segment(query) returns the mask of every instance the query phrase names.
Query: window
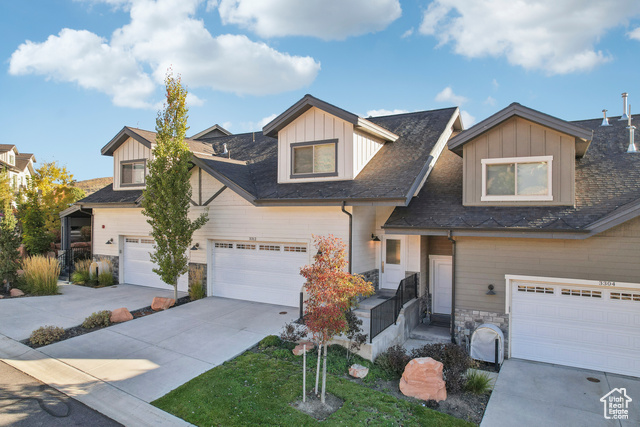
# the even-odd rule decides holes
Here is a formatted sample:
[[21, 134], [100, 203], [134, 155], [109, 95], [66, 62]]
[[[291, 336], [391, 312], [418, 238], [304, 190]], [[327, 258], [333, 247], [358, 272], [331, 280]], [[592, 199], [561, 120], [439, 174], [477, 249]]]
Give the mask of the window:
[[552, 156], [540, 156], [538, 157], [524, 157], [493, 159], [482, 159], [482, 201], [553, 201], [551, 186], [552, 180]]
[[291, 144], [292, 150], [292, 178], [297, 177], [322, 176], [333, 176], [337, 175], [336, 161], [337, 153], [337, 139], [332, 140], [318, 141], [310, 143], [299, 143]]
[[305, 253], [307, 252], [306, 247], [302, 246], [284, 246], [284, 252], [294, 252]]
[[137, 160], [135, 161], [129, 161], [121, 163], [121, 185], [126, 186], [131, 186], [140, 185], [145, 183], [145, 176], [146, 160]]
[[389, 264], [399, 265], [401, 262], [401, 241], [394, 239], [386, 239], [386, 263]]
[[14, 165], [15, 165], [15, 156], [13, 154], [9, 154], [9, 164]]

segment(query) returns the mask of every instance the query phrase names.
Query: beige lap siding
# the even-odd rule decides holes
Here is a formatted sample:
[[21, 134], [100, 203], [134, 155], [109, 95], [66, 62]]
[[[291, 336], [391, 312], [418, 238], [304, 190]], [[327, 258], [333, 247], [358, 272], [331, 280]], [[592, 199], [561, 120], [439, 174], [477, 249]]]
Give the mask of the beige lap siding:
[[[456, 259], [456, 308], [501, 313], [505, 313], [505, 274], [592, 280], [606, 280], [636, 283], [640, 275], [640, 218], [636, 218], [609, 230], [584, 240], [527, 239], [521, 238], [512, 238], [508, 239], [457, 237]], [[486, 295], [488, 284], [494, 284], [497, 295]]]

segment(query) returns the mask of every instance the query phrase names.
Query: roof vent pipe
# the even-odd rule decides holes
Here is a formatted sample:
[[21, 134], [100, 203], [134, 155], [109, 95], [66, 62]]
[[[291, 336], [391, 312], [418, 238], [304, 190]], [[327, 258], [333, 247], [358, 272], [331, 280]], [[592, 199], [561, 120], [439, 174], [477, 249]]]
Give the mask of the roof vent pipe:
[[628, 120], [627, 109], [627, 103], [628, 93], [624, 92], [623, 94], [622, 92], [623, 104], [623, 113], [619, 120], [621, 121], [624, 120]]
[[636, 153], [638, 152], [635, 145], [635, 135], [634, 135], [636, 127], [632, 125], [631, 110], [630, 106], [629, 104], [628, 123], [627, 129], [629, 129], [629, 147], [628, 145], [627, 153]]
[[223, 146], [223, 153], [222, 151], [221, 155], [227, 155], [229, 159], [230, 157], [230, 153], [229, 151], [226, 143], [224, 143]]
[[608, 110], [604, 109], [602, 110], [603, 114], [603, 120], [601, 126], [612, 126], [609, 123], [607, 116], [607, 114], [606, 114]]

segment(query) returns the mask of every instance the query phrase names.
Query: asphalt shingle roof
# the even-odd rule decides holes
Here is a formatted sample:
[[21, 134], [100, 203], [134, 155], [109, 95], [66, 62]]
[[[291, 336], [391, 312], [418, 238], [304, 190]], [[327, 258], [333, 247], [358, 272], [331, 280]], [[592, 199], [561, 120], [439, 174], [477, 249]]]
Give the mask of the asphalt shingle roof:
[[315, 199], [341, 201], [358, 199], [405, 198], [409, 196], [409, 191], [425, 165], [431, 151], [453, 115], [455, 108], [444, 109], [372, 118], [368, 120], [398, 135], [399, 139], [394, 142], [385, 144], [354, 180], [278, 184], [277, 179], [277, 139], [266, 136], [259, 132], [206, 139], [202, 141], [211, 143], [215, 152], [220, 153], [225, 142], [232, 159], [247, 160], [247, 167], [231, 171], [231, 167], [215, 162], [211, 166], [255, 196], [258, 201], [288, 200], [311, 200]]
[[113, 184], [109, 184], [109, 185], [77, 202], [79, 204], [99, 204], [122, 203], [134, 203], [142, 196], [142, 190], [127, 190], [113, 191]]
[[543, 207], [479, 207], [462, 205], [462, 159], [448, 150], [443, 151], [424, 187], [408, 206], [396, 208], [384, 226], [388, 228], [441, 229], [501, 229], [524, 230], [581, 231], [594, 222], [612, 213], [617, 209], [640, 200], [640, 154], [625, 153], [630, 142], [626, 121], [619, 121], [615, 118], [610, 118], [611, 127], [600, 127], [602, 119], [571, 122], [594, 131], [593, 139], [585, 156], [575, 160], [575, 206]]

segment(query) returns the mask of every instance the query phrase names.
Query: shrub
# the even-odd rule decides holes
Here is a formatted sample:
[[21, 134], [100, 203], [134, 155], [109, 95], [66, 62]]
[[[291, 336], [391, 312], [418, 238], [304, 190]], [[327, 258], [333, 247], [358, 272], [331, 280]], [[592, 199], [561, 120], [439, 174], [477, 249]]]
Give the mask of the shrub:
[[358, 352], [363, 344], [366, 344], [368, 334], [363, 333], [362, 326], [363, 323], [352, 310], [346, 310], [345, 316], [347, 323], [347, 329], [345, 334], [349, 341], [348, 345], [346, 359], [350, 360], [354, 354]]
[[189, 290], [189, 296], [191, 301], [193, 301], [204, 298], [206, 295], [205, 289], [202, 283], [195, 283], [195, 282], [190, 285]]
[[466, 382], [464, 388], [465, 390], [475, 394], [485, 394], [489, 392], [492, 388], [492, 380], [488, 373], [483, 371], [475, 370], [476, 369], [467, 371]]
[[298, 323], [292, 322], [286, 324], [283, 329], [280, 335], [280, 340], [287, 342], [291, 342], [295, 343], [307, 336], [307, 331], [305, 326]]
[[104, 270], [99, 272], [98, 277], [98, 283], [100, 287], [112, 286], [114, 283], [114, 279], [113, 275], [111, 271], [106, 269]]
[[87, 242], [91, 241], [91, 226], [82, 226], [80, 230], [80, 234], [83, 241]]
[[92, 262], [89, 258], [84, 260], [80, 260], [75, 263], [75, 270], [71, 277], [72, 282], [76, 284], [86, 284], [90, 282], [91, 277], [90, 272], [90, 267]]
[[293, 360], [296, 356], [291, 352], [293, 351], [282, 348], [277, 348], [272, 353], [273, 357], [284, 360]]
[[47, 345], [60, 340], [64, 336], [65, 332], [63, 328], [54, 326], [44, 326], [35, 330], [31, 333], [29, 341], [33, 345], [38, 346], [42, 346]]
[[411, 352], [411, 358], [426, 357], [430, 357], [442, 363], [443, 363], [443, 376], [446, 383], [447, 392], [454, 393], [459, 392], [463, 390], [466, 383], [465, 374], [471, 366], [473, 361], [463, 348], [455, 344], [450, 343], [448, 344], [428, 344]]
[[400, 378], [402, 375], [406, 366], [411, 359], [407, 354], [405, 349], [399, 345], [391, 347], [379, 355], [375, 360], [375, 364], [379, 366], [386, 373], [394, 378]]
[[84, 328], [89, 329], [97, 327], [106, 327], [110, 325], [110, 319], [111, 311], [107, 310], [102, 310], [104, 311], [94, 312], [83, 321], [82, 326]]
[[23, 277], [26, 287], [29, 293], [37, 295], [54, 295], [58, 294], [58, 286], [57, 284], [60, 273], [60, 267], [57, 259], [36, 255], [24, 259], [23, 264], [23, 268], [24, 272]]
[[280, 345], [281, 341], [279, 337], [275, 335], [270, 335], [261, 340], [259, 344], [259, 348], [276, 347]]

